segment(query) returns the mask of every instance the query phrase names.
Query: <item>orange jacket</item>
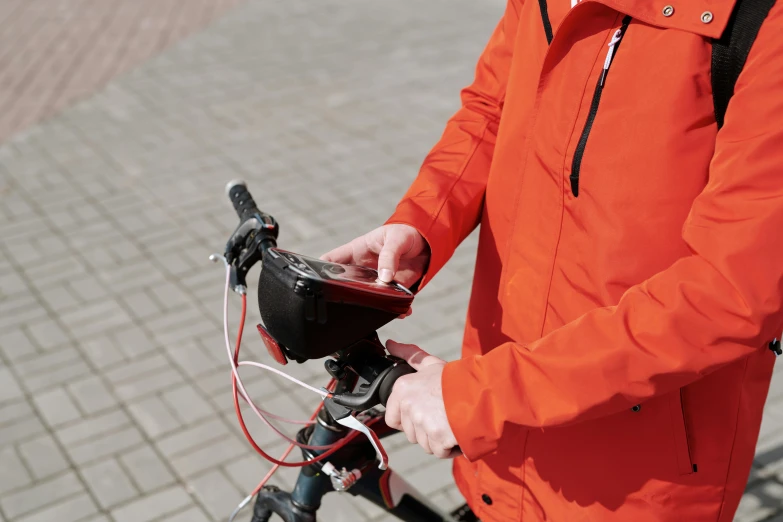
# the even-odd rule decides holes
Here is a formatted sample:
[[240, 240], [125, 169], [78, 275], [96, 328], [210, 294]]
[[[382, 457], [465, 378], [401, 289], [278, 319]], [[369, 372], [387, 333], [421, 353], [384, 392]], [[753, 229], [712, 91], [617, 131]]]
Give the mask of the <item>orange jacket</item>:
[[[710, 77], [711, 42], [725, 27], [735, 0], [584, 0], [572, 9], [569, 0], [548, 0], [554, 38], [548, 47], [537, 1], [511, 0], [479, 63], [473, 85], [463, 91], [462, 103], [390, 221], [417, 227], [430, 244], [433, 256], [422, 286], [445, 264], [461, 241], [481, 222], [478, 253], [461, 360], [447, 364], [442, 378], [448, 417], [465, 457], [454, 460], [456, 483], [482, 521], [557, 522], [732, 521], [749, 472], [775, 356], [766, 345], [783, 330], [783, 123], [783, 1], [778, 1], [762, 27], [739, 79], [720, 133], [715, 122]], [[632, 17], [613, 56], [596, 111], [590, 111], [610, 44], [626, 15]], [[668, 1], [674, 8], [670, 17], [661, 12]], [[577, 197], [571, 178], [579, 171]]]

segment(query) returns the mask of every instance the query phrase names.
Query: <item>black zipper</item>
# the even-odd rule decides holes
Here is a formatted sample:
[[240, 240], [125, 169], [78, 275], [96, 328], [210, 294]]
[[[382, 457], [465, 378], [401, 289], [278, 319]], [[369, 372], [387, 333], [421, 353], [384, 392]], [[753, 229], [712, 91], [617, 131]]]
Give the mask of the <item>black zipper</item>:
[[548, 15], [548, 9], [547, 5], [546, 0], [538, 0], [544, 28], [546, 38], [548, 44], [551, 44], [553, 37], [553, 32], [550, 19]]
[[610, 65], [616, 55], [625, 33], [631, 21], [631, 16], [625, 16], [622, 21], [622, 24], [619, 30], [619, 35], [616, 35], [612, 38], [618, 38], [616, 43], [610, 50], [611, 56], [608, 57], [608, 62], [603, 69], [596, 85], [586, 122], [575, 151], [570, 177], [572, 194], [578, 198], [579, 180], [582, 160], [584, 155], [586, 144], [598, 110], [602, 93]]

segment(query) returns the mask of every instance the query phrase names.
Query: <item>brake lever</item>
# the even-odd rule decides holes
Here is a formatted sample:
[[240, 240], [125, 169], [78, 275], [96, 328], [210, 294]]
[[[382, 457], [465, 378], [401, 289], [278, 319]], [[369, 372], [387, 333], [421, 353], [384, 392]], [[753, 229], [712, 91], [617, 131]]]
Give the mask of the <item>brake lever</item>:
[[397, 379], [405, 375], [416, 372], [415, 370], [403, 360], [392, 356], [386, 356], [386, 358], [391, 364], [384, 370], [369, 384], [359, 387], [359, 393], [351, 393], [335, 394], [333, 400], [338, 404], [354, 411], [362, 411], [367, 410], [379, 404], [385, 405], [392, 391], [393, 386]]
[[386, 470], [388, 467], [388, 457], [379, 439], [373, 430], [361, 422], [356, 418], [351, 410], [338, 404], [331, 398], [324, 399], [324, 406], [331, 417], [343, 426], [363, 433], [369, 440], [376, 452], [376, 455], [379, 461], [379, 470]]
[[267, 248], [276, 246], [276, 239], [278, 231], [277, 224], [271, 216], [262, 217], [257, 214], [240, 223], [227, 242], [225, 249], [225, 258], [232, 267], [231, 288], [240, 293], [242, 289], [246, 288], [246, 276], [248, 272], [255, 264], [263, 259], [264, 252]]

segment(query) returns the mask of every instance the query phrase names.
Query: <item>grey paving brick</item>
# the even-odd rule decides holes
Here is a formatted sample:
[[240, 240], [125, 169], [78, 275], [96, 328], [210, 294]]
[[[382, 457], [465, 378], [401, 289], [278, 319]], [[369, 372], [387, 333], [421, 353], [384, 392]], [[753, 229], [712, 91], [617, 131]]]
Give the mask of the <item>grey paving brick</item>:
[[249, 454], [249, 447], [235, 438], [229, 438], [227, 437], [213, 443], [205, 446], [194, 448], [187, 453], [178, 455], [171, 458], [170, 462], [176, 473], [181, 477], [189, 477], [211, 468], [216, 467], [233, 458], [245, 454]]
[[41, 253], [37, 248], [35, 244], [27, 238], [23, 237], [16, 237], [7, 239], [7, 246], [8, 250], [17, 263], [23, 265], [27, 265], [41, 259]]
[[44, 390], [73, 380], [90, 373], [90, 369], [82, 359], [74, 360], [67, 364], [57, 367], [46, 373], [32, 375], [25, 378], [23, 382], [26, 388], [32, 393], [38, 390]]
[[114, 258], [120, 262], [124, 263], [130, 260], [139, 260], [145, 256], [139, 247], [129, 241], [119, 241], [111, 243], [107, 246]]
[[73, 472], [69, 472], [48, 480], [39, 482], [26, 489], [0, 497], [0, 507], [5, 514], [12, 519], [50, 504], [84, 492], [83, 486]]
[[[271, 464], [258, 457], [248, 452], [232, 459], [223, 464], [222, 468], [226, 476], [238, 489], [246, 495], [255, 487], [271, 468]], [[266, 446], [263, 448], [273, 456], [280, 457], [287, 447], [284, 443], [279, 443], [275, 445]], [[271, 484], [277, 484], [276, 475], [268, 482]]]
[[167, 315], [162, 315], [148, 326], [154, 332], [155, 340], [164, 345], [181, 342], [201, 337], [215, 332], [215, 323], [194, 309], [187, 310], [182, 309]]
[[227, 478], [223, 473], [217, 470], [213, 470], [188, 480], [187, 483], [190, 489], [195, 496], [211, 515], [213, 519], [220, 520], [226, 517], [246, 495], [241, 493]]
[[46, 318], [46, 313], [34, 297], [26, 294], [21, 294], [13, 299], [9, 300], [0, 301], [0, 329], [4, 330], [9, 328], [27, 324], [33, 324], [37, 321]]
[[433, 463], [435, 459], [427, 454], [417, 445], [410, 444], [404, 437], [397, 435], [383, 440], [384, 445], [388, 448], [394, 448], [394, 452], [390, 457], [390, 466], [396, 471], [406, 476], [411, 471]]
[[148, 289], [157, 302], [167, 309], [176, 309], [182, 306], [188, 305], [191, 301], [191, 297], [183, 290], [183, 288], [170, 282], [164, 282]]
[[[783, 398], [783, 384], [781, 384], [782, 379], [773, 379], [773, 381], [771, 382], [768, 394], [768, 403], [779, 403]], [[776, 371], [775, 376], [780, 375]], [[777, 368], [781, 365], [776, 365]]]
[[0, 270], [0, 295], [9, 296], [29, 290], [24, 279], [19, 274], [11, 272], [7, 273], [3, 273]]
[[781, 513], [774, 516], [766, 521], [767, 522], [783, 522], [783, 510]]
[[79, 303], [70, 290], [64, 285], [50, 285], [41, 295], [42, 300], [51, 308], [55, 311], [58, 312], [70, 309]]
[[155, 373], [152, 373], [139, 380], [129, 381], [115, 385], [115, 393], [123, 400], [128, 401], [147, 396], [156, 392], [170, 388], [183, 381], [183, 377], [174, 367], [168, 366]]
[[45, 420], [50, 426], [57, 426], [68, 422], [80, 418], [81, 414], [69, 396], [63, 388], [59, 387], [34, 395], [34, 401], [38, 409]]
[[152, 396], [129, 404], [128, 409], [130, 413], [148, 436], [154, 438], [177, 429], [181, 427], [181, 423], [177, 419], [172, 409], [157, 396]]
[[763, 482], [749, 489], [745, 494], [736, 513], [735, 520], [738, 522], [758, 522], [765, 519], [776, 512], [783, 503], [783, 485], [775, 482]]
[[451, 484], [452, 483], [451, 468], [452, 464], [450, 460], [444, 460], [432, 459], [431, 463], [418, 469], [410, 474], [406, 474], [404, 478], [418, 490], [424, 494], [428, 494], [433, 493]]
[[26, 418], [28, 418], [35, 415], [30, 403], [25, 399], [20, 399], [12, 402], [8, 402], [0, 405], [0, 426], [12, 424], [14, 422]]
[[48, 434], [44, 434], [25, 441], [20, 443], [18, 447], [21, 456], [36, 479], [42, 479], [67, 469], [69, 465], [65, 457], [53, 438]]
[[161, 396], [163, 400], [180, 420], [186, 424], [190, 424], [200, 419], [216, 416], [217, 412], [213, 408], [200, 394], [195, 387], [189, 384], [184, 384], [162, 393]]
[[61, 283], [65, 283], [77, 277], [89, 275], [87, 269], [81, 260], [71, 256], [66, 256], [61, 259], [52, 259], [47, 257], [43, 263], [34, 265], [25, 265], [24, 270], [25, 274], [32, 283], [38, 288], [44, 291], [49, 285]]
[[[296, 420], [307, 420], [312, 413], [314, 407], [309, 411], [302, 407], [289, 397], [284, 395], [263, 401], [263, 409], [284, 417]], [[253, 435], [254, 439], [258, 444], [265, 445], [272, 444], [281, 440], [279, 436], [270, 428], [266, 426], [246, 404], [242, 403], [241, 410], [247, 427]], [[226, 415], [226, 421], [232, 428], [238, 438], [244, 439], [234, 412]], [[281, 423], [282, 430], [292, 437], [301, 426]]]
[[27, 236], [44, 233], [48, 230], [46, 223], [38, 216], [32, 216], [26, 218], [0, 223], [0, 234], [4, 238], [10, 239], [22, 236]]
[[90, 414], [118, 406], [118, 402], [111, 391], [104, 384], [100, 378], [96, 376], [90, 376], [72, 382], [67, 385], [67, 389], [75, 401], [81, 411]]
[[90, 339], [81, 341], [80, 351], [91, 364], [98, 369], [102, 370], [111, 367], [116, 367], [126, 360], [124, 355], [119, 348], [115, 340], [109, 335], [100, 335]]
[[17, 361], [35, 354], [36, 350], [25, 331], [21, 328], [3, 328], [0, 332], [0, 352], [10, 361]]
[[115, 431], [119, 428], [130, 425], [132, 420], [122, 411], [118, 410], [113, 410], [108, 412], [96, 415], [69, 426], [61, 428], [56, 431], [57, 438], [65, 445], [71, 445], [95, 438], [97, 436]]
[[22, 517], [18, 519], [18, 522], [51, 522], [55, 520], [58, 522], [75, 522], [83, 520], [85, 517], [97, 513], [97, 509], [91, 498], [86, 494], [79, 494], [43, 509]]
[[82, 360], [78, 351], [73, 347], [68, 346], [55, 351], [29, 358], [19, 362], [15, 363], [15, 369], [24, 379], [34, 376], [55, 371], [59, 368], [77, 363]]
[[196, 425], [182, 429], [181, 431], [166, 436], [159, 439], [156, 444], [160, 450], [166, 457], [171, 458], [185, 454], [191, 450], [205, 445], [210, 442], [218, 440], [225, 440], [231, 437], [231, 433], [226, 425], [220, 419], [215, 418], [202, 421]]
[[119, 329], [113, 332], [113, 336], [118, 346], [128, 359], [135, 359], [156, 349], [157, 347], [149, 337], [137, 327], [134, 326], [129, 328]]
[[116, 385], [120, 385], [164, 370], [169, 366], [168, 360], [162, 355], [157, 353], [118, 367], [104, 373], [105, 377], [111, 382]]
[[120, 296], [121, 301], [130, 309], [132, 314], [141, 319], [149, 318], [158, 314], [161, 310], [161, 305], [150, 297], [150, 293], [148, 288], [142, 288], [135, 291], [125, 293]]
[[777, 474], [783, 477], [783, 432], [780, 428], [781, 424], [780, 416], [777, 411], [766, 411], [762, 425], [762, 435], [759, 439], [756, 449], [756, 454], [754, 463], [758, 468], [758, 474], [762, 477], [769, 478]]
[[[69, 281], [69, 287], [72, 293], [83, 301], [93, 301], [108, 296], [107, 288], [93, 277], [89, 276]], [[91, 248], [91, 258], [94, 254], [95, 250]]]
[[166, 522], [209, 522], [217, 519], [210, 519], [200, 508], [192, 507], [184, 511], [166, 516]]
[[173, 482], [175, 478], [169, 471], [164, 463], [150, 446], [145, 445], [137, 449], [125, 452], [120, 456], [120, 461], [131, 477], [139, 489], [146, 493], [156, 490]]
[[99, 515], [85, 519], [79, 522], [111, 522], [109, 518], [106, 515], [100, 514]]
[[226, 356], [218, 357], [204, 349], [196, 339], [182, 343], [176, 343], [165, 347], [166, 352], [173, 363], [177, 367], [188, 377], [200, 383], [201, 379], [199, 377], [209, 373], [213, 373], [220, 368], [225, 370], [226, 362]]
[[0, 402], [10, 401], [11, 400], [16, 399], [22, 396], [22, 391], [16, 379], [10, 371], [9, 368], [0, 366]]
[[323, 513], [328, 513], [329, 519], [338, 522], [353, 522], [366, 520], [364, 513], [360, 511], [352, 500], [347, 494], [343, 495], [339, 494], [330, 494], [323, 497], [322, 507]]
[[128, 449], [136, 447], [144, 440], [140, 431], [134, 426], [119, 429], [118, 431], [96, 437], [80, 444], [67, 445], [66, 450], [72, 460], [78, 464], [85, 464], [109, 455], [117, 455]]
[[164, 280], [164, 275], [156, 266], [146, 263], [138, 263], [125, 267], [114, 267], [109, 271], [102, 275], [102, 280], [111, 287], [114, 292], [121, 293], [150, 287]]
[[169, 513], [173, 513], [180, 509], [192, 503], [192, 499], [181, 486], [172, 486], [139, 499], [111, 511], [112, 516], [116, 522], [147, 522], [161, 517]]
[[10, 444], [21, 440], [25, 440], [32, 436], [45, 431], [45, 428], [41, 421], [35, 416], [29, 416], [4, 424], [0, 425], [0, 440], [5, 444]]
[[107, 459], [81, 468], [80, 472], [90, 490], [103, 508], [108, 508], [135, 497], [139, 494], [128, 477], [115, 459]]
[[107, 300], [99, 303], [80, 306], [69, 312], [62, 314], [62, 320], [76, 338], [110, 331], [118, 327], [132, 325], [132, 320], [128, 314], [117, 304], [111, 300]]
[[18, 489], [23, 486], [30, 484], [32, 480], [13, 446], [7, 446], [0, 449], [0, 495], [8, 491]]

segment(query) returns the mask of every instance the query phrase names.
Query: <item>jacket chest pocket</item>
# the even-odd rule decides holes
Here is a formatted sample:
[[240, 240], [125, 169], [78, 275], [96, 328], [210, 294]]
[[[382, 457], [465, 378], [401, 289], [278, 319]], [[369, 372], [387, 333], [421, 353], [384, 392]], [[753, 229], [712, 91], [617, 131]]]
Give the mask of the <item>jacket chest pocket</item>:
[[697, 466], [693, 463], [689, 441], [684, 408], [682, 397], [682, 389], [671, 394], [668, 403], [671, 420], [671, 425], [674, 448], [677, 464], [679, 474], [684, 475], [692, 474], [697, 471]]

